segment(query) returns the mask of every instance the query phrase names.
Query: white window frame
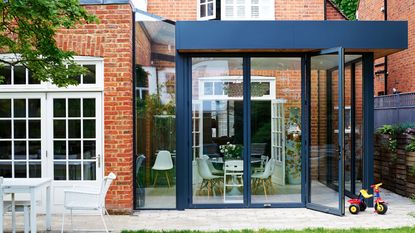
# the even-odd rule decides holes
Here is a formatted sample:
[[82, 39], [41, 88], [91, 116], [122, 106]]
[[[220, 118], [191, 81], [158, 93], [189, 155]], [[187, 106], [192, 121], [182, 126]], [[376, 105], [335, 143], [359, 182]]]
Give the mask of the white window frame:
[[[261, 8], [263, 4], [262, 0], [257, 0], [260, 2], [257, 4], [252, 4], [252, 0], [245, 0], [245, 4], [238, 4], [237, 0], [233, 0], [233, 16], [228, 17], [227, 15], [226, 17], [226, 8], [228, 5], [225, 0], [221, 0], [221, 20], [275, 20], [275, 0], [272, 0], [272, 6], [270, 10], [271, 11], [269, 16], [265, 15], [261, 15]], [[252, 15], [252, 6], [255, 6], [253, 5], [258, 5], [259, 9], [259, 15], [257, 18], [253, 18]], [[235, 6], [241, 6], [244, 5], [245, 7], [245, 15], [243, 16], [237, 16], [237, 7]]]
[[[99, 57], [81, 56], [74, 56], [74, 60], [77, 64], [82, 65], [96, 65], [95, 72], [96, 82], [93, 84], [80, 84], [76, 86], [69, 86], [65, 88], [61, 88], [48, 82], [42, 82], [39, 84], [28, 84], [28, 79], [26, 84], [18, 84], [0, 85], [0, 92], [57, 92], [80, 91], [104, 91], [104, 59]], [[8, 59], [13, 60], [14, 55], [8, 54], [1, 54], [0, 56], [4, 59]], [[28, 77], [28, 72], [26, 69], [26, 80]]]
[[[201, 3], [201, 0], [197, 0], [197, 20], [208, 20], [215, 19], [217, 14], [216, 9], [216, 0], [205, 0], [205, 3]], [[207, 15], [208, 11], [208, 4], [211, 4], [209, 3], [213, 3], [213, 15]], [[202, 17], [201, 16], [201, 10], [200, 12], [201, 5], [206, 5], [206, 16]]]
[[[12, 178], [15, 178], [15, 166], [16, 162], [26, 162], [26, 173], [27, 173], [25, 178], [29, 178], [29, 173], [30, 169], [28, 166], [29, 162], [40, 162], [41, 166], [41, 177], [45, 177], [47, 175], [46, 170], [46, 156], [45, 158], [46, 147], [44, 146], [46, 134], [46, 123], [44, 119], [46, 107], [45, 95], [36, 93], [0, 93], [0, 99], [7, 99], [11, 100], [11, 116], [13, 116], [14, 107], [12, 102], [16, 99], [40, 99], [40, 117], [28, 117], [28, 105], [26, 104], [26, 117], [20, 117], [0, 118], [2, 120], [11, 120], [11, 138], [0, 139], [0, 141], [11, 141], [12, 145], [11, 158], [7, 159], [0, 160], [2, 162], [11, 162], [12, 168]], [[24, 141], [27, 143], [31, 141], [41, 141], [41, 159], [30, 159], [28, 155], [29, 153], [29, 149], [28, 143], [26, 148], [26, 159], [22, 160], [16, 159], [14, 154], [14, 147], [13, 143], [16, 141]], [[16, 120], [40, 120], [41, 133], [40, 138], [29, 138], [29, 127], [26, 122], [26, 138], [15, 138], [14, 133], [14, 126], [12, 122]]]
[[[213, 90], [213, 95], [205, 95], [205, 83], [218, 83], [216, 82], [223, 83], [229, 82], [236, 83], [243, 83], [243, 76], [216, 76], [214, 77], [209, 77], [199, 78], [199, 85], [198, 90], [199, 100], [242, 100], [244, 96], [230, 97], [224, 93], [221, 95], [215, 95]], [[251, 76], [251, 82], [269, 83], [270, 92], [269, 95], [265, 95], [260, 97], [256, 96], [251, 97], [252, 100], [271, 100], [276, 99], [275, 81], [275, 77], [253, 76]]]

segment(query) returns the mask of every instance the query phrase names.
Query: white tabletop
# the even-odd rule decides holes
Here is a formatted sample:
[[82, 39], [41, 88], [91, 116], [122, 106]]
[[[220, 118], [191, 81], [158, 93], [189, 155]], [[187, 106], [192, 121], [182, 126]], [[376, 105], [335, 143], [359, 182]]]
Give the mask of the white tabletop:
[[20, 187], [36, 187], [41, 186], [52, 181], [52, 179], [50, 178], [4, 178], [2, 183], [1, 188], [11, 187], [15, 188]]

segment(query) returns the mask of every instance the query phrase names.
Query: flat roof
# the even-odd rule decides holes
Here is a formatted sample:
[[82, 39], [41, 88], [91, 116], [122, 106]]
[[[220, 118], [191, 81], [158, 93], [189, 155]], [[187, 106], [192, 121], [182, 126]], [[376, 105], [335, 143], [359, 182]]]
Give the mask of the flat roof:
[[376, 58], [391, 54], [408, 48], [408, 21], [176, 21], [176, 49], [180, 52], [300, 52], [310, 52], [335, 47], [344, 47], [346, 52], [374, 52]]

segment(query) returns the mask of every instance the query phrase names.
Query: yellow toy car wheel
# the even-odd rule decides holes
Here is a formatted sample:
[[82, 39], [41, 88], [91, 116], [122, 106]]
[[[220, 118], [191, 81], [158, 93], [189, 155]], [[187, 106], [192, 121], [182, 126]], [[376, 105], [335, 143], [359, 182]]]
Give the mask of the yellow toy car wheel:
[[387, 205], [383, 203], [376, 203], [375, 205], [375, 209], [377, 213], [382, 215], [386, 213], [388, 209]]
[[349, 208], [349, 212], [352, 214], [358, 214], [360, 210], [359, 206], [354, 204], [352, 205], [350, 205]]

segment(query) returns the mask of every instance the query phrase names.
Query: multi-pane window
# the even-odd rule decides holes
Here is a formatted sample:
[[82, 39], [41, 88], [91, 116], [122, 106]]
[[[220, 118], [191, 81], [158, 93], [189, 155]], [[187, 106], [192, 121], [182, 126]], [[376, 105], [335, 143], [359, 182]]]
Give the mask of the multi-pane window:
[[33, 85], [40, 84], [40, 81], [34, 79], [32, 74], [28, 69], [21, 65], [12, 66], [4, 64], [0, 66], [0, 75], [4, 78], [3, 82], [0, 82], [0, 85], [29, 85], [27, 84]]
[[82, 66], [86, 68], [88, 72], [86, 73], [88, 74], [81, 75], [76, 77], [77, 81], [78, 79], [79, 84], [96, 84], [96, 65], [94, 64], [79, 64]]
[[[3, 77], [3, 81], [0, 83], [0, 87], [5, 88], [11, 86], [15, 86], [28, 85], [30, 86], [35, 85], [39, 85], [42, 83], [33, 77], [32, 72], [28, 70], [28, 69], [21, 65], [12, 66], [3, 64], [0, 67], [0, 76]], [[79, 84], [97, 84], [96, 73], [96, 64], [79, 64], [86, 68], [88, 72], [84, 75], [82, 75], [75, 77], [79, 82]]]
[[197, 9], [198, 15], [198, 19], [201, 20], [215, 19], [216, 17], [216, 0], [198, 0], [198, 11]]
[[275, 0], [221, 0], [221, 19], [224, 20], [275, 20]]
[[41, 124], [41, 98], [22, 98], [0, 98], [0, 176], [11, 178], [18, 178], [41, 177], [41, 133], [42, 129]]
[[97, 155], [96, 150], [97, 136], [96, 129], [97, 125], [96, 118], [96, 98], [57, 98], [53, 99], [53, 153], [54, 175], [54, 180], [95, 180], [96, 178]]

